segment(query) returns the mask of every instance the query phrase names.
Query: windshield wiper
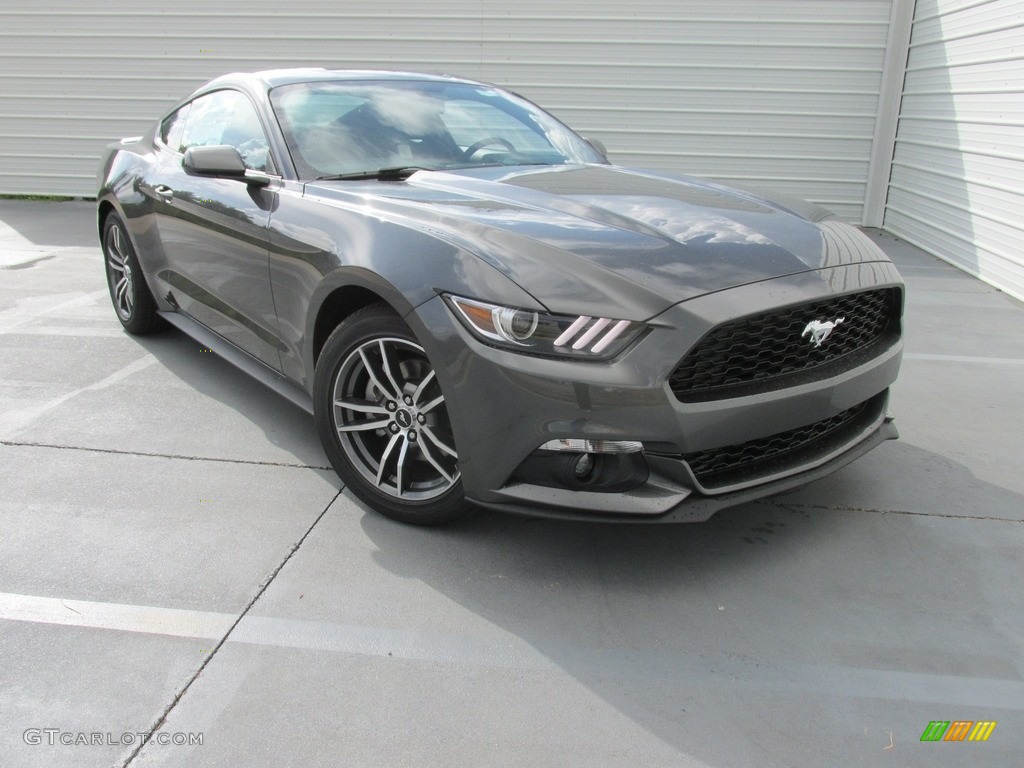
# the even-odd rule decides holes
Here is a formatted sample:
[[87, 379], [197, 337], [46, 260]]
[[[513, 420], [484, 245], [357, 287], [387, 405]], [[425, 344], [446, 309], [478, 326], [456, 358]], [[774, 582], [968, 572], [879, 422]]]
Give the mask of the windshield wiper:
[[431, 169], [415, 166], [384, 167], [381, 169], [321, 176], [314, 178], [317, 181], [352, 180], [368, 180], [372, 179], [386, 181], [394, 181], [406, 179], [418, 171]]

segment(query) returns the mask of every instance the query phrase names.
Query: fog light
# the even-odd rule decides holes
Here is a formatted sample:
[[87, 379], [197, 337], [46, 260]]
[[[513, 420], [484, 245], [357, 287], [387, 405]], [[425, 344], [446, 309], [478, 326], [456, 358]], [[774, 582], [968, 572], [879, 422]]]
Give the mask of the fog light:
[[590, 474], [594, 467], [594, 463], [593, 456], [588, 453], [584, 453], [579, 457], [574, 466], [574, 473], [576, 478], [580, 480], [584, 479]]
[[[513, 475], [513, 482], [595, 493], [619, 493], [628, 491], [643, 485], [649, 479], [649, 471], [640, 443], [632, 443], [633, 452], [621, 452], [624, 446], [618, 442], [619, 453], [608, 453], [609, 442], [616, 446], [615, 441], [589, 441], [580, 439], [552, 441], [535, 451], [522, 462]], [[605, 449], [604, 453], [595, 452], [596, 447]]]
[[638, 441], [623, 441], [579, 439], [566, 438], [548, 441], [540, 446], [540, 450], [545, 450], [587, 454], [591, 453], [618, 454], [635, 453], [642, 452], [644, 448], [643, 443]]

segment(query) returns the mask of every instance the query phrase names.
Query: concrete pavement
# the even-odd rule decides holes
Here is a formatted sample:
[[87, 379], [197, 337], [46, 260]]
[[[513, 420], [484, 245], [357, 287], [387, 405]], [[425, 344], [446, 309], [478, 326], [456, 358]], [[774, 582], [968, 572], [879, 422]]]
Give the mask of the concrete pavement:
[[[894, 259], [908, 282], [907, 357], [892, 403], [903, 436], [831, 477], [791, 494], [720, 514], [704, 525], [641, 527], [539, 521], [482, 513], [444, 530], [417, 530], [378, 517], [344, 494], [319, 445], [312, 419], [174, 331], [139, 340], [121, 333], [106, 295], [91, 203], [0, 203], [0, 766], [619, 766], [1010, 766], [1024, 754], [1023, 472], [1024, 306], [887, 234], [871, 234]], [[985, 743], [921, 743], [922, 732], [932, 720], [997, 721]]]

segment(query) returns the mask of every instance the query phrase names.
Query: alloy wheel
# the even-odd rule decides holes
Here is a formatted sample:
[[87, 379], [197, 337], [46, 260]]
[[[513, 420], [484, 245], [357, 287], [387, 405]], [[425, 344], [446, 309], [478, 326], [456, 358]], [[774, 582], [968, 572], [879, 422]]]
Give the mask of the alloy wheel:
[[134, 307], [134, 291], [133, 278], [125, 235], [119, 223], [115, 223], [107, 229], [106, 250], [108, 277], [111, 287], [111, 293], [116, 311], [125, 320], [131, 320]]
[[351, 350], [338, 367], [332, 390], [333, 421], [341, 447], [349, 461], [367, 483], [383, 494], [402, 501], [424, 502], [439, 498], [458, 482], [457, 456], [444, 398], [432, 367], [422, 347], [408, 340], [396, 337], [382, 337], [365, 341]]

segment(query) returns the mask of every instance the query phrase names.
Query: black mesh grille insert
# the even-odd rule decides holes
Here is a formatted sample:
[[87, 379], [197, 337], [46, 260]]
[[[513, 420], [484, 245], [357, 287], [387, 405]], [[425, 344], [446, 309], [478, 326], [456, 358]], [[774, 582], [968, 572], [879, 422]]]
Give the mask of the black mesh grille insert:
[[[840, 296], [728, 322], [714, 329], [702, 338], [670, 376], [670, 385], [678, 400], [689, 402], [718, 399], [774, 389], [828, 376], [866, 361], [898, 339], [899, 290], [892, 287]], [[811, 321], [833, 322], [841, 320], [819, 346], [815, 346], [808, 326]]]
[[781, 433], [739, 444], [681, 455], [689, 465], [697, 480], [704, 486], [710, 488], [729, 484], [748, 478], [767, 475], [773, 472], [811, 459], [843, 444], [879, 417], [884, 398], [878, 396], [826, 419]]

